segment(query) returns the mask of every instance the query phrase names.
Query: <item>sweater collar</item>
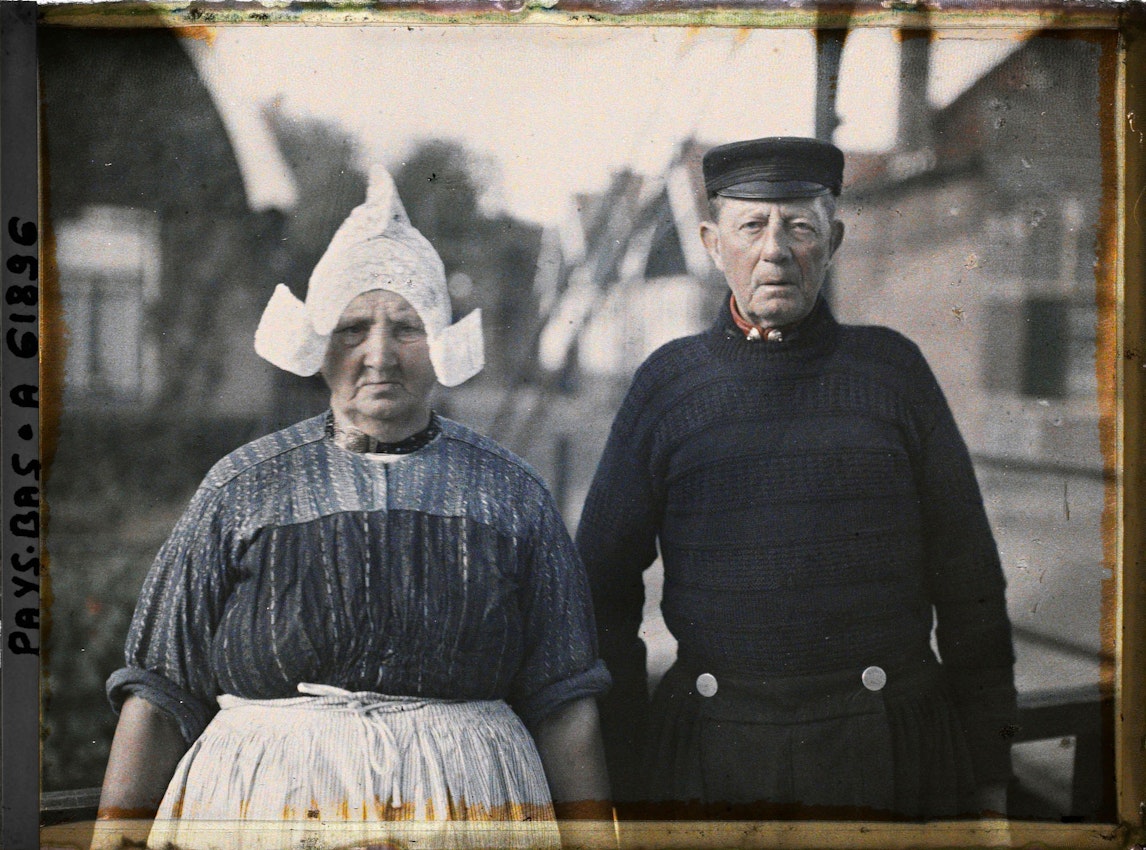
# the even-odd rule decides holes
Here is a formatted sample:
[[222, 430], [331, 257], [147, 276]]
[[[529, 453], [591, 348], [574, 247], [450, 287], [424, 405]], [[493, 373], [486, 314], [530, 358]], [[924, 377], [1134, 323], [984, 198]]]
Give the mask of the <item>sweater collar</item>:
[[775, 329], [763, 330], [756, 334], [751, 333], [753, 326], [734, 313], [735, 302], [731, 301], [728, 309], [722, 310], [720, 318], [713, 330], [720, 350], [738, 357], [766, 357], [774, 354], [784, 356], [815, 352], [822, 347], [833, 343], [839, 327], [822, 295], [817, 300], [810, 313], [801, 321], [793, 325]]
[[782, 341], [784, 333], [782, 329], [777, 327], [770, 328], [749, 322], [740, 312], [734, 294], [730, 294], [729, 307], [734, 324], [744, 335], [747, 341], [758, 341], [762, 339], [771, 342]]

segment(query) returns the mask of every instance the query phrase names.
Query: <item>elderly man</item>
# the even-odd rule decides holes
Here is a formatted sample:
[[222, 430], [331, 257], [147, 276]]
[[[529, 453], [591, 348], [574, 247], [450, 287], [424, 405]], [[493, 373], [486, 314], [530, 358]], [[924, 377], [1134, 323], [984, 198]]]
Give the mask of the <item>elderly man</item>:
[[[576, 540], [590, 573], [602, 652], [617, 684], [602, 704], [610, 772], [620, 799], [698, 802], [704, 814], [945, 817], [1003, 808], [1010, 771], [1009, 738], [1014, 717], [1013, 654], [1000, 562], [967, 451], [940, 388], [916, 345], [890, 329], [837, 324], [820, 291], [845, 230], [834, 214], [845, 159], [837, 147], [810, 139], [770, 138], [724, 145], [710, 150], [702, 163], [713, 218], [700, 226], [703, 243], [732, 290], [728, 306], [710, 331], [669, 343], [643, 363], [617, 416], [584, 509]], [[678, 660], [648, 700], [644, 647], [638, 636], [644, 598], [641, 574], [657, 557], [658, 544], [664, 566], [663, 613], [679, 645]], [[934, 622], [941, 664], [930, 646]]]

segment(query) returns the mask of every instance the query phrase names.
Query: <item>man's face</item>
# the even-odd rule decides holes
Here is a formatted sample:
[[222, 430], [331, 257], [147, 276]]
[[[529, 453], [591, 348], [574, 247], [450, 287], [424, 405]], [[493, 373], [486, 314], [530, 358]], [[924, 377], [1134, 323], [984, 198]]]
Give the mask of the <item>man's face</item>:
[[416, 433], [427, 425], [429, 418], [429, 395], [436, 380], [429, 354], [427, 333], [419, 315], [406, 299], [390, 291], [379, 289], [360, 294], [346, 307], [333, 332], [321, 372], [330, 389], [332, 409], [348, 424], [381, 440], [396, 441]]
[[782, 200], [749, 200], [722, 197], [719, 202], [717, 221], [701, 223], [702, 239], [717, 268], [724, 273], [743, 318], [767, 328], [788, 325], [802, 320], [812, 309], [827, 273], [831, 260], [843, 237], [843, 224], [832, 217], [824, 198], [801, 198]]

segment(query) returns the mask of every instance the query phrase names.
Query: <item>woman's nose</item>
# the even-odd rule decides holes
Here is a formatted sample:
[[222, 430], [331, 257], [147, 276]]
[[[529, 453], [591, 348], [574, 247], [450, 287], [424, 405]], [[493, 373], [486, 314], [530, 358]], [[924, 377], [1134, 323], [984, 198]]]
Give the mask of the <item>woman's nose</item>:
[[368, 335], [364, 343], [364, 362], [366, 366], [374, 368], [384, 368], [393, 364], [396, 360], [395, 343], [389, 331], [384, 327], [375, 327]]

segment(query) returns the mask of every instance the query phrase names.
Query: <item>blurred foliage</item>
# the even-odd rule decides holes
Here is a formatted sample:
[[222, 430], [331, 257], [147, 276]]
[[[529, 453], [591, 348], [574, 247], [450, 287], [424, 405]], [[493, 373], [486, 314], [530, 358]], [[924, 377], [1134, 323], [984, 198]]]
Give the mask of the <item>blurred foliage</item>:
[[270, 106], [264, 112], [284, 158], [291, 169], [299, 192], [299, 202], [284, 222], [282, 237], [284, 250], [290, 261], [283, 278], [299, 298], [305, 297], [307, 279], [338, 228], [352, 209], [364, 201], [368, 179], [360, 164], [358, 144], [337, 125], [320, 120], [289, 115], [276, 106]]
[[139, 419], [72, 416], [64, 416], [55, 461], [46, 473], [46, 570], [50, 578], [51, 604], [46, 606], [42, 724], [44, 742], [42, 757], [43, 789], [50, 790], [89, 787], [100, 784], [116, 720], [103, 693], [106, 677], [123, 663], [123, 644], [138, 592], [148, 567], [205, 472], [220, 457], [258, 434], [252, 421], [205, 421], [192, 417]]
[[473, 309], [482, 308], [487, 358], [485, 381], [504, 382], [531, 356], [529, 328], [537, 318], [537, 304], [532, 285], [540, 245], [541, 228], [503, 213], [488, 213], [482, 203], [498, 178], [493, 164], [454, 141], [430, 140], [418, 144], [395, 171], [394, 180], [412, 223], [434, 246], [442, 258], [450, 285], [455, 317], [460, 318]]

